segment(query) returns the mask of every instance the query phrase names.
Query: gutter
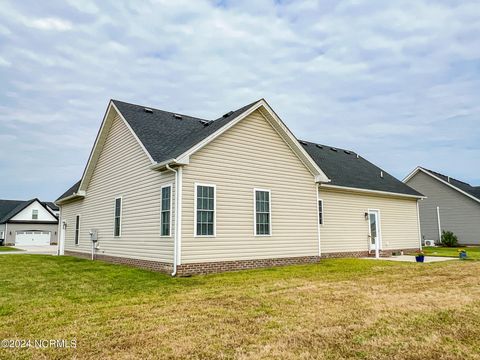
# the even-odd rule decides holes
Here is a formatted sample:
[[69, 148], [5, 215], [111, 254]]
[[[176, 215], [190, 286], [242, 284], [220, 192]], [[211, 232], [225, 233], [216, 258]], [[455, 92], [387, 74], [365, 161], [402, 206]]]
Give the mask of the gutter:
[[335, 189], [355, 192], [366, 193], [383, 195], [399, 197], [404, 197], [418, 199], [424, 199], [428, 198], [426, 196], [414, 195], [384, 191], [378, 190], [374, 190], [358, 188], [349, 187], [327, 184], [319, 184], [322, 188], [329, 189]]
[[57, 205], [64, 203], [66, 201], [77, 198], [78, 197], [82, 198], [86, 196], [86, 192], [83, 190], [79, 190], [81, 191], [75, 192], [73, 194], [63, 198], [56, 201], [55, 202], [56, 206]]
[[159, 163], [155, 163], [150, 166], [150, 170], [162, 171], [160, 170], [165, 169], [173, 171], [175, 171], [170, 168], [170, 165], [188, 165], [189, 161], [187, 157], [187, 159], [183, 161], [176, 158], [173, 158], [166, 160]]

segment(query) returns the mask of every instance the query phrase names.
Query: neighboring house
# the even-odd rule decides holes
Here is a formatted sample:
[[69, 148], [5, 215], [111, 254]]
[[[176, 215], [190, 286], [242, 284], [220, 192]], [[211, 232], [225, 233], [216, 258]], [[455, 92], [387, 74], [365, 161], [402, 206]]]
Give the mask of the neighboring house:
[[422, 193], [427, 197], [419, 203], [420, 207], [420, 215], [422, 236], [423, 240], [434, 240], [436, 244], [440, 242], [442, 230], [452, 231], [458, 237], [460, 244], [480, 244], [480, 186], [472, 186], [467, 183], [425, 168], [418, 167], [404, 179], [404, 182], [413, 188]]
[[58, 234], [58, 219], [55, 215], [53, 209], [59, 209], [52, 203], [44, 203], [35, 198], [27, 201], [11, 200], [0, 200], [0, 239], [2, 239], [4, 245], [14, 245], [18, 246], [27, 245], [44, 245], [57, 244]]
[[[417, 201], [422, 195], [354, 153], [298, 140], [263, 99], [211, 121], [112, 100], [109, 105], [81, 180], [64, 193], [55, 203], [60, 206], [61, 234], [59, 253], [87, 257], [94, 256], [99, 259], [181, 274], [201, 273], [318, 261], [321, 257], [344, 256], [366, 256], [375, 252], [375, 243], [384, 254], [403, 249], [418, 249], [420, 245]], [[91, 232], [99, 241], [92, 247]]]
[[51, 202], [45, 202], [46, 207], [58, 218], [59, 214], [59, 208], [55, 203]]

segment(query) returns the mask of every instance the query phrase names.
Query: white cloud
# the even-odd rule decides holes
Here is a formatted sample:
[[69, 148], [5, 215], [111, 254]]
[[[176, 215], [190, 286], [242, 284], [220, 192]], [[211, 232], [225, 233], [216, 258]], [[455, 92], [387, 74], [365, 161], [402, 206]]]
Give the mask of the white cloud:
[[[355, 150], [399, 177], [417, 165], [429, 166], [467, 180], [480, 182], [480, 178], [469, 170], [478, 168], [480, 128], [476, 122], [480, 113], [477, 95], [480, 90], [480, 5], [476, 0], [453, 3], [422, 0], [360, 1], [306, 1], [276, 2], [268, 0], [243, 2], [194, 0], [134, 2], [122, 1], [68, 1], [66, 5], [37, 6], [35, 2], [5, 2], [0, 5], [0, 92], [13, 95], [0, 99], [0, 123], [4, 134], [18, 137], [19, 141], [9, 143], [9, 149], [36, 162], [48, 162], [58, 182], [41, 184], [45, 197], [53, 198], [81, 174], [108, 100], [114, 98], [209, 118], [213, 118], [264, 96], [298, 137]], [[6, 177], [0, 177], [0, 189], [7, 189], [13, 196], [25, 190], [21, 182], [4, 183]], [[2, 171], [12, 173], [21, 165], [13, 158], [2, 164]], [[32, 152], [29, 142], [42, 140], [48, 150]], [[65, 163], [74, 164], [65, 175]], [[1, 66], [5, 61], [15, 66]]]
[[64, 31], [71, 30], [72, 28], [72, 24], [68, 21], [62, 19], [54, 18], [39, 18], [41, 19], [37, 19], [29, 21], [26, 25], [37, 29], [44, 30], [51, 30]]

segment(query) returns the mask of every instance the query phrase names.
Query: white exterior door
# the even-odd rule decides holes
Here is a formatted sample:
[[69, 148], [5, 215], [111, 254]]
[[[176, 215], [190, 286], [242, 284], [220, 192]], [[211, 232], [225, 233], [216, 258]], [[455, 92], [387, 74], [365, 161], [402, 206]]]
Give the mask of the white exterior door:
[[15, 239], [15, 246], [28, 245], [50, 245], [51, 233], [46, 231], [17, 231]]
[[379, 210], [370, 210], [368, 211], [369, 225], [369, 250], [372, 251], [376, 251], [381, 249], [380, 225], [380, 223]]

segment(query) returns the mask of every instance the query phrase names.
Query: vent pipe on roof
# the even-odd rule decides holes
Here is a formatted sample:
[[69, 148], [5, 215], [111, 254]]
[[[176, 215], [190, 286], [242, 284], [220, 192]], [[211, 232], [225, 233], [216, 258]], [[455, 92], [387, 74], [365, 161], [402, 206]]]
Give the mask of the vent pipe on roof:
[[359, 154], [356, 154], [356, 158], [359, 159], [360, 155], [359, 157]]
[[380, 171], [380, 177], [383, 178], [384, 178], [384, 174], [383, 171]]
[[447, 176], [447, 180], [449, 184], [450, 182], [450, 176]]

